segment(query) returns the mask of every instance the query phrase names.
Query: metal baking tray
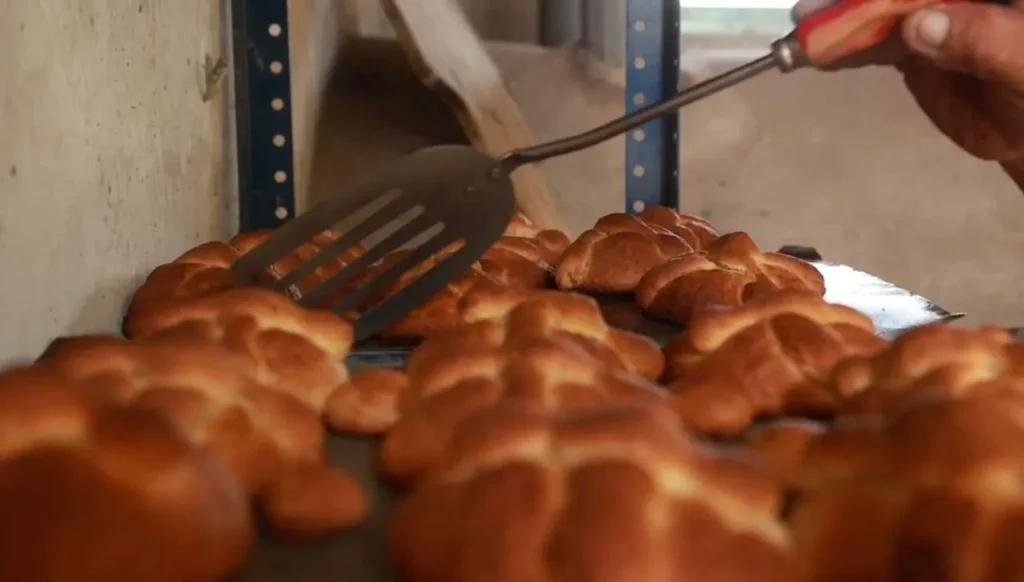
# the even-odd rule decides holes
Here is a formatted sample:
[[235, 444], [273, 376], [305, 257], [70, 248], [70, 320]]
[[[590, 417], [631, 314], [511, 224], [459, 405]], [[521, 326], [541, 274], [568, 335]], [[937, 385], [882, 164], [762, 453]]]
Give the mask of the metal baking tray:
[[399, 582], [391, 570], [387, 554], [387, 519], [397, 494], [377, 478], [374, 466], [378, 437], [349, 437], [329, 434], [326, 443], [327, 454], [331, 463], [344, 469], [358, 481], [370, 498], [371, 512], [367, 520], [360, 527], [344, 532], [318, 543], [290, 544], [277, 541], [271, 535], [261, 534], [254, 554], [249, 561], [239, 582]]
[[[327, 441], [327, 453], [332, 463], [346, 470], [358, 480], [371, 499], [372, 511], [368, 520], [360, 527], [319, 543], [292, 545], [276, 541], [271, 536], [261, 535], [257, 549], [241, 579], [245, 582], [326, 582], [340, 580], [351, 582], [399, 582], [391, 569], [387, 556], [387, 517], [398, 494], [377, 479], [374, 468], [377, 438], [330, 435]], [[828, 290], [826, 300], [851, 306], [869, 315], [882, 335], [891, 336], [920, 325], [957, 319], [963, 314], [949, 312], [924, 298], [871, 275], [847, 266], [825, 261], [812, 249], [801, 247], [786, 247], [782, 251], [809, 261], [824, 274]], [[680, 333], [682, 328], [645, 316], [630, 297], [603, 296], [597, 298], [609, 323], [617, 327], [645, 334], [662, 343]], [[353, 369], [370, 366], [401, 367], [414, 345], [389, 345], [371, 342], [357, 346], [347, 361]]]
[[[810, 247], [786, 246], [780, 252], [806, 260], [821, 272], [826, 282], [826, 301], [846, 305], [864, 313], [872, 319], [879, 335], [890, 339], [909, 329], [932, 323], [952, 321], [964, 317], [963, 313], [950, 312], [924, 297], [852, 267], [824, 260], [816, 250]], [[601, 295], [596, 297], [608, 322], [611, 326], [647, 335], [662, 345], [682, 332], [682, 327], [646, 316], [630, 296]], [[411, 343], [391, 344], [374, 340], [354, 346], [347, 363], [354, 368], [373, 366], [402, 367], [407, 356], [415, 346]]]

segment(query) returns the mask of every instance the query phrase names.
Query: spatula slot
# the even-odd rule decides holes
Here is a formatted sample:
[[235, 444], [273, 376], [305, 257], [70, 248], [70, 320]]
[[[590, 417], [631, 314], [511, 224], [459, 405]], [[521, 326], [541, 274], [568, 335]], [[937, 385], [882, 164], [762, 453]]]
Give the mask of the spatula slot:
[[[431, 240], [444, 230], [444, 225], [436, 222], [436, 217], [421, 211], [412, 221], [400, 227], [386, 238], [373, 246], [357, 259], [345, 267], [336, 275], [313, 291], [301, 298], [299, 304], [310, 307], [320, 305], [323, 301], [342, 290], [346, 284], [352, 281], [388, 254], [414, 238], [418, 238], [429, 232], [434, 234], [430, 235]], [[326, 247], [320, 254], [330, 256]], [[370, 286], [365, 284], [359, 291]]]
[[[410, 208], [409, 201], [405, 200], [401, 191], [396, 191], [397, 195], [390, 198], [382, 207], [378, 207], [369, 217], [363, 219], [352, 228], [324, 247], [315, 255], [283, 276], [274, 283], [273, 288], [281, 292], [307, 277], [320, 267], [326, 264], [345, 250], [373, 237], [386, 228], [402, 229], [403, 216], [406, 222], [413, 220], [424, 213], [426, 207], [419, 205]], [[362, 264], [364, 269], [372, 263], [357, 261], [351, 264]], [[355, 277], [359, 271], [348, 274], [349, 279]], [[426, 228], [430, 224], [424, 224], [420, 228]], [[413, 212], [411, 217], [405, 216]]]
[[[328, 308], [344, 316], [354, 315], [358, 338], [372, 335], [441, 290], [446, 284], [472, 267], [473, 263], [499, 238], [511, 219], [516, 201], [504, 164], [484, 153], [465, 146], [439, 146], [419, 151], [362, 180], [337, 197], [326, 200], [278, 228], [265, 242], [236, 260], [231, 274], [238, 285], [258, 285], [286, 292], [303, 307]], [[402, 254], [385, 258], [399, 249], [408, 249]], [[272, 267], [287, 258], [280, 270]], [[332, 231], [333, 237], [321, 236], [326, 231]]]
[[[432, 266], [430, 270], [415, 279], [383, 302], [372, 307], [361, 315], [354, 323], [354, 336], [356, 341], [365, 340], [395, 322], [418, 305], [426, 297], [432, 296], [441, 290], [447, 282], [464, 273], [481, 252], [479, 246], [466, 243], [459, 249]], [[454, 233], [446, 233], [437, 237], [425, 245], [417, 248], [374, 281], [375, 290], [368, 291], [366, 297], [400, 277], [402, 273], [414, 268], [437, 252], [460, 240]], [[349, 296], [332, 309], [337, 313], [345, 313], [360, 303]], [[356, 292], [363, 292], [365, 287]]]
[[[444, 225], [437, 225], [441, 227], [431, 239], [415, 248], [407, 255], [350, 293], [332, 306], [331, 310], [339, 314], [345, 314], [362, 306], [370, 299], [397, 281], [403, 274], [459, 240], [456, 234], [444, 231]], [[319, 288], [312, 294], [300, 300], [300, 304], [305, 305], [308, 299], [310, 305], [315, 305], [331, 296], [331, 287], [336, 293], [346, 282], [341, 278], [347, 268]], [[389, 302], [398, 294], [387, 299]]]
[[337, 221], [332, 225], [332, 229], [337, 233], [344, 233], [352, 230], [361, 223], [365, 221], [401, 196], [402, 196], [402, 189], [397, 186], [383, 192], [379, 196], [371, 198], [349, 212], [339, 217]]

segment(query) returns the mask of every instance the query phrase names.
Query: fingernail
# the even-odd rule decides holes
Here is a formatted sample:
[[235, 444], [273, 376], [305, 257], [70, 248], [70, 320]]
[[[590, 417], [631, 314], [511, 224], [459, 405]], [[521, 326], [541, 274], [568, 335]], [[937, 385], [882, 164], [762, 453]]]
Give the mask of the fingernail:
[[934, 10], [927, 10], [917, 13], [912, 17], [911, 28], [913, 32], [911, 46], [921, 52], [934, 56], [944, 45], [950, 33], [951, 23], [949, 16], [945, 12]]

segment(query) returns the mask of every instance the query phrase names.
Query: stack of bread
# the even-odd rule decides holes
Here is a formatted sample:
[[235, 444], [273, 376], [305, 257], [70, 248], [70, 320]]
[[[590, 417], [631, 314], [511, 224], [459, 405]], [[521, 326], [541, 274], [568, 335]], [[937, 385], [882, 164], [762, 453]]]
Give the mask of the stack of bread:
[[[153, 272], [136, 294], [122, 327], [127, 338], [85, 337], [58, 339], [38, 362], [0, 375], [0, 488], [0, 514], [15, 524], [0, 551], [0, 580], [220, 580], [238, 570], [250, 547], [256, 514], [284, 537], [300, 542], [359, 524], [368, 512], [368, 498], [350, 476], [324, 460], [325, 427], [341, 433], [379, 436], [378, 476], [401, 494], [390, 521], [390, 554], [399, 578], [408, 582], [765, 580], [818, 582], [973, 581], [1018, 579], [1024, 564], [1014, 551], [1024, 499], [1024, 349], [998, 328], [921, 327], [890, 343], [878, 337], [868, 316], [824, 300], [824, 280], [812, 264], [760, 249], [745, 232], [720, 235], [706, 220], [652, 207], [637, 215], [607, 215], [575, 241], [516, 216], [504, 235], [471, 269], [382, 335], [417, 342], [403, 369], [365, 368], [350, 376], [343, 363], [353, 343], [350, 324], [327, 311], [301, 309], [290, 301], [338, 272], [366, 249], [357, 246], [281, 293], [235, 288], [227, 269], [266, 232], [199, 246]], [[608, 293], [628, 297], [647, 315], [680, 325], [678, 337], [665, 345], [609, 324], [601, 309]], [[266, 280], [279, 279], [335, 237], [327, 232], [268, 270]], [[371, 302], [399, 291], [455, 247], [414, 268]], [[355, 285], [403, 258], [401, 250], [369, 268]]]
[[[366, 494], [351, 476], [326, 462], [323, 414], [328, 402], [349, 381], [344, 361], [352, 345], [352, 325], [329, 312], [298, 308], [288, 295], [234, 287], [228, 270], [232, 261], [267, 235], [256, 233], [237, 237], [229, 243], [207, 243], [156, 269], [136, 295], [124, 324], [126, 338], [93, 336], [56, 339], [34, 364], [15, 367], [0, 374], [0, 516], [6, 524], [0, 549], [0, 580], [35, 582], [220, 581], [238, 574], [251, 551], [257, 522], [266, 521], [273, 532], [287, 540], [306, 541], [361, 524], [369, 510]], [[327, 233], [268, 270], [267, 278], [278, 278], [332, 239]], [[298, 295], [337, 271], [362, 250], [354, 249], [288, 291]]]

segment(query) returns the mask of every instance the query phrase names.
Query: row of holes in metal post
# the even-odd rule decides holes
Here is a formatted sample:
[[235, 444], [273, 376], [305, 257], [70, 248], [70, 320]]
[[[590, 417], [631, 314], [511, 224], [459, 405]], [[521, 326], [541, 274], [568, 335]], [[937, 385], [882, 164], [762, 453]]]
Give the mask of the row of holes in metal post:
[[[645, 95], [641, 92], [633, 94], [632, 99], [633, 104], [638, 107], [644, 105], [645, 101]], [[646, 60], [641, 56], [637, 56], [633, 61], [632, 66], [637, 70], [643, 70], [646, 66]], [[643, 129], [635, 129], [631, 135], [633, 140], [637, 142], [641, 142], [647, 137]], [[637, 178], [642, 178], [645, 173], [645, 167], [641, 164], [635, 164], [632, 169], [633, 175]], [[635, 31], [642, 34], [646, 29], [646, 22], [642, 20], [638, 20], [632, 25]], [[645, 207], [645, 203], [641, 200], [635, 200], [632, 205], [634, 211], [639, 212], [643, 211]]]
[[[273, 75], [280, 74], [284, 68], [284, 64], [276, 60], [269, 63], [269, 69]], [[282, 27], [276, 23], [271, 23], [268, 28], [269, 36], [277, 38], [282, 34]], [[279, 97], [275, 97], [270, 104], [272, 109], [279, 112], [284, 110], [285, 106], [284, 100]], [[276, 170], [273, 175], [275, 182], [282, 184], [286, 182], [288, 178], [287, 172], [283, 170]], [[283, 147], [286, 143], [286, 139], [284, 135], [276, 134], [272, 138], [273, 145], [277, 147]], [[280, 220], [285, 220], [288, 216], [288, 209], [280, 206], [275, 209], [275, 216]]]
[[[632, 65], [634, 69], [639, 70], [645, 69], [647, 65], [646, 61], [643, 56], [638, 56], [633, 59]], [[644, 105], [646, 99], [644, 93], [640, 92], [634, 94], [632, 97], [633, 104], [638, 107]], [[638, 20], [633, 23], [633, 30], [639, 33], [645, 32], [648, 24], [643, 20]], [[641, 129], [637, 129], [632, 132], [632, 139], [637, 142], [642, 142], [646, 137], [645, 132]], [[645, 173], [645, 167], [641, 164], [636, 164], [632, 169], [633, 175], [638, 178], [642, 178]], [[641, 212], [645, 207], [644, 201], [638, 200], [632, 204], [634, 211]]]

